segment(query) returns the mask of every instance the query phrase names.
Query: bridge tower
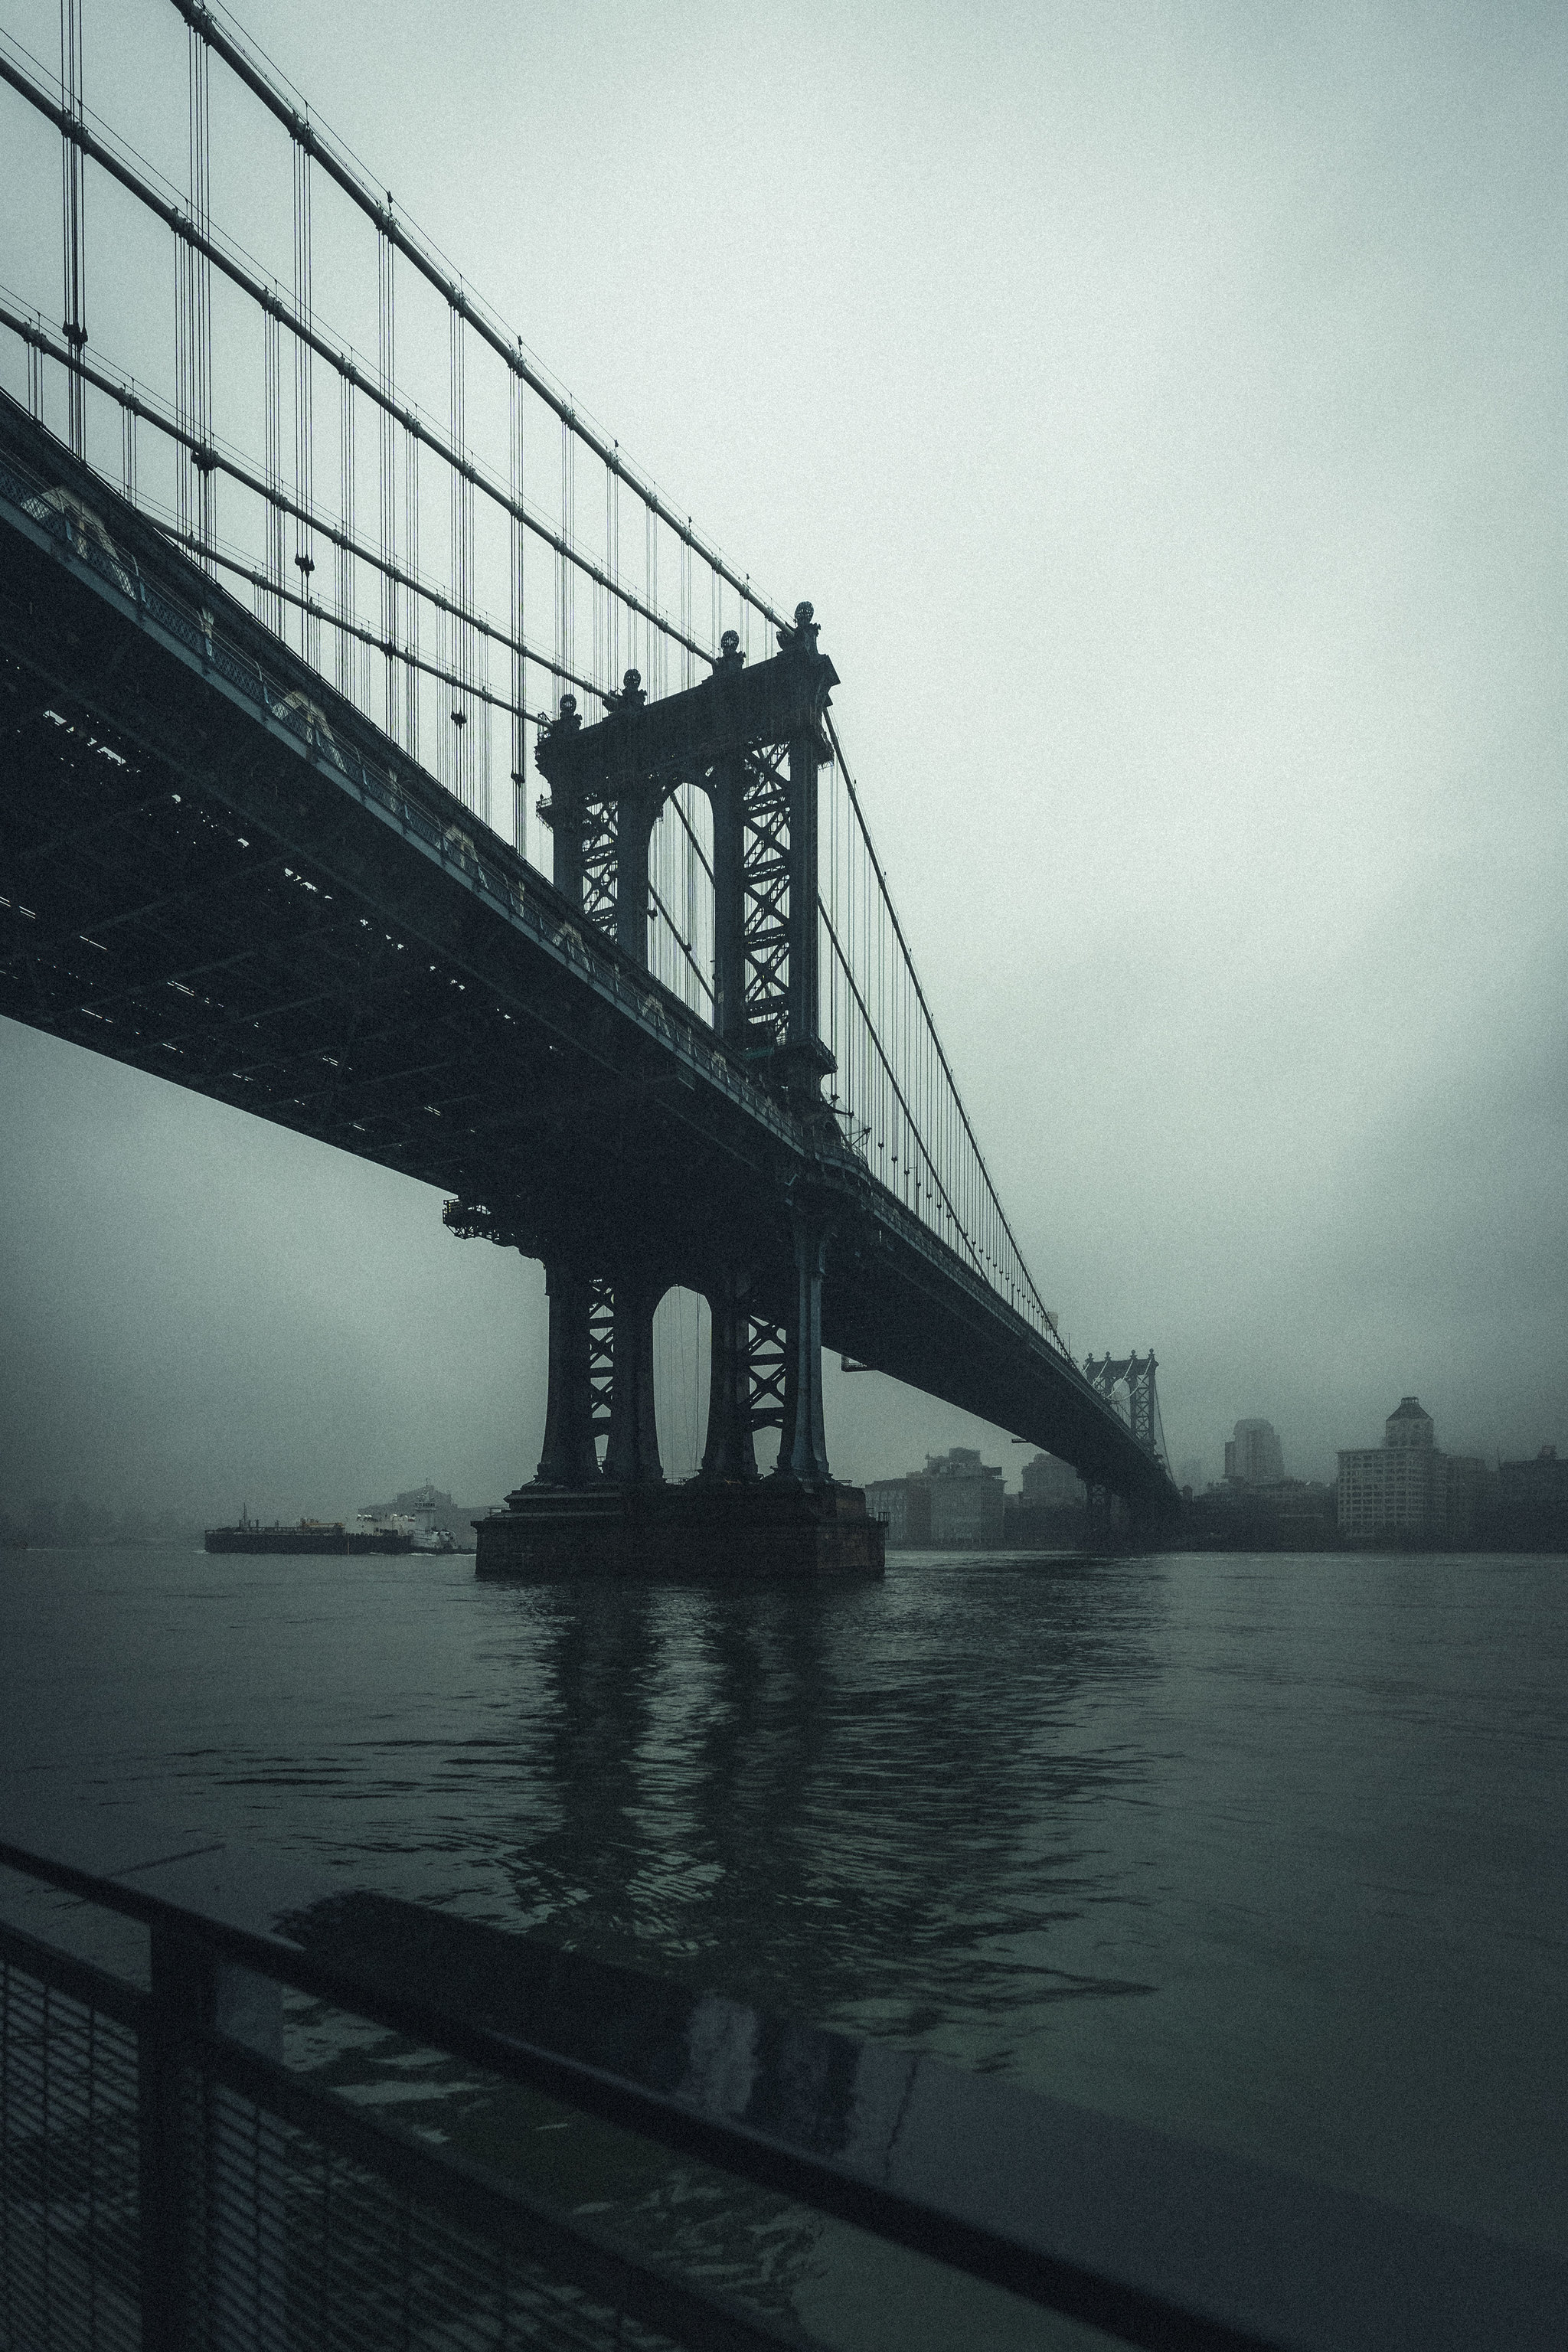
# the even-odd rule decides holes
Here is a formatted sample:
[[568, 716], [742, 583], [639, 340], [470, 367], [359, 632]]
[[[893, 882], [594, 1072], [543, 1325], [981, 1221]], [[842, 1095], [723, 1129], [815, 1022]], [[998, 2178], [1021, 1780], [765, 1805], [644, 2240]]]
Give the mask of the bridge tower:
[[[1124, 1417], [1136, 1443], [1169, 1475], [1169, 1464], [1156, 1384], [1157, 1360], [1151, 1349], [1142, 1360], [1133, 1352], [1124, 1359], [1087, 1357], [1082, 1370], [1089, 1386]], [[1089, 1488], [1089, 1549], [1107, 1551], [1113, 1547], [1113, 1529], [1119, 1514], [1124, 1512], [1136, 1538], [1150, 1534], [1168, 1514], [1166, 1504], [1124, 1503], [1106, 1486], [1090, 1483]]]
[[[650, 704], [637, 671], [628, 671], [603, 721], [585, 726], [570, 693], [541, 733], [535, 758], [550, 791], [537, 811], [552, 835], [554, 885], [572, 908], [645, 971], [648, 963], [650, 842], [662, 809], [684, 782], [708, 796], [712, 820], [714, 1028], [721, 1045], [773, 1095], [807, 1140], [808, 1171], [780, 1178], [773, 1252], [716, 1230], [700, 1279], [711, 1310], [706, 1445], [696, 1486], [710, 1492], [762, 1487], [799, 1497], [834, 1493], [822, 1412], [821, 1295], [832, 1210], [809, 1168], [845, 1156], [838, 1123], [821, 1089], [836, 1061], [819, 1037], [817, 771], [832, 757], [823, 725], [837, 672], [819, 648], [812, 606], [801, 604], [770, 658], [748, 667], [734, 631], [725, 633], [712, 674], [695, 688]], [[664, 1483], [653, 1405], [653, 1313], [677, 1272], [661, 1253], [657, 1205], [643, 1201], [620, 1230], [562, 1221], [543, 1244], [551, 1332], [545, 1444], [533, 1484], [508, 1500], [519, 1514], [550, 1495], [659, 1488]], [[777, 1463], [758, 1464], [758, 1435], [778, 1430]]]
[[1134, 1352], [1125, 1359], [1087, 1357], [1083, 1372], [1091, 1388], [1124, 1412], [1134, 1439], [1168, 1471], [1169, 1467], [1156, 1386], [1157, 1361], [1152, 1350], [1140, 1360]]

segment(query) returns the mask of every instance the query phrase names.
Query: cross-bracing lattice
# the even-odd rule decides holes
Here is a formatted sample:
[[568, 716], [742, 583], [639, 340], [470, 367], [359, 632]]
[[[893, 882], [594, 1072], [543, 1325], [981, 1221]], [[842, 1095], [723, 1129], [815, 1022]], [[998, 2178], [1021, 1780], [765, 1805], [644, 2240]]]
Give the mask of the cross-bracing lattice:
[[789, 891], [789, 814], [787, 781], [776, 757], [759, 748], [747, 756], [743, 795], [742, 875], [743, 998], [748, 1035], [756, 1045], [782, 1044], [786, 1030], [790, 983], [788, 948]]

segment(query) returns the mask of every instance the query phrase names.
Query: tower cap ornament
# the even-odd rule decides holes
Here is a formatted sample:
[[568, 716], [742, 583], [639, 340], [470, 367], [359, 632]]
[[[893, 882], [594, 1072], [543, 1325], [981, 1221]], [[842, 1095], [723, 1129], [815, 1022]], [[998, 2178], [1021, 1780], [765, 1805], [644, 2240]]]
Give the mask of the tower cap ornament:
[[786, 652], [798, 650], [816, 655], [819, 626], [814, 620], [814, 607], [810, 602], [803, 601], [795, 607], [794, 626], [780, 626], [777, 638], [781, 648]]

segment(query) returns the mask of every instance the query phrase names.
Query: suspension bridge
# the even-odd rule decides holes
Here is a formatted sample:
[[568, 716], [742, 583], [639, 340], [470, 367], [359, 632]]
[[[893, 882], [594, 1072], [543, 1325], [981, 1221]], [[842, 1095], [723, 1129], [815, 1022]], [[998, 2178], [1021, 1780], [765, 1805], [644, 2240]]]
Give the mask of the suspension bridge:
[[157, 32], [167, 87], [95, 68], [78, 0], [61, 0], [58, 59], [0, 33], [0, 99], [11, 178], [34, 205], [0, 298], [0, 663], [5, 676], [0, 1006], [10, 1016], [445, 1189], [447, 1225], [543, 1260], [550, 1307], [550, 1395], [540, 1468], [508, 1517], [569, 1545], [612, 1520], [644, 1541], [664, 1478], [654, 1408], [653, 1316], [673, 1287], [709, 1306], [706, 1441], [679, 1540], [722, 1527], [722, 1498], [763, 1494], [795, 1555], [868, 1557], [858, 1498], [832, 1482], [823, 1412], [823, 1345], [1045, 1446], [1142, 1513], [1173, 1502], [1149, 1355], [1076, 1365], [1028, 1270], [973, 1131], [886, 883], [832, 703], [839, 680], [809, 604], [778, 611], [601, 432], [222, 9], [168, 0], [113, 12], [106, 41]]

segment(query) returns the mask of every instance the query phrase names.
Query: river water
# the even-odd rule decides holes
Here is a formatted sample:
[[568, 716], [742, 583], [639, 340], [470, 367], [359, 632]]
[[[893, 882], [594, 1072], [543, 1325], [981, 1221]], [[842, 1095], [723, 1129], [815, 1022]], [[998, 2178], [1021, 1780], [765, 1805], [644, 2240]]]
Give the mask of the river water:
[[1547, 1559], [1168, 1556], [1096, 1563], [929, 1556], [895, 1559], [881, 1584], [740, 1590], [479, 1585], [469, 1560], [212, 1559], [182, 1547], [0, 1554], [0, 1771], [36, 1805], [144, 1808], [401, 1893], [856, 2032], [895, 2039], [1318, 2178], [1561, 2249], [1568, 2231], [1568, 1562]]

